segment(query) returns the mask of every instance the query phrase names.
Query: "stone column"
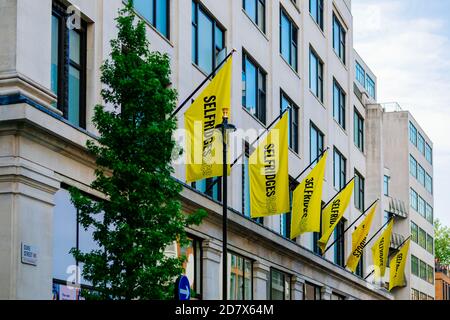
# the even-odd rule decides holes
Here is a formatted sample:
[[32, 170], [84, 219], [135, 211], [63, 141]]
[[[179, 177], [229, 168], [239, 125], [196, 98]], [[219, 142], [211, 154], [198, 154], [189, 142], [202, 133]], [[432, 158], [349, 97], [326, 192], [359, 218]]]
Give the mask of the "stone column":
[[298, 276], [293, 276], [291, 279], [291, 289], [292, 295], [291, 300], [303, 300], [304, 298], [304, 288], [305, 280]]
[[329, 286], [325, 286], [321, 288], [321, 300], [331, 300], [332, 292], [331, 288], [327, 287]]
[[253, 265], [253, 300], [268, 300], [270, 297], [269, 291], [270, 271], [270, 267], [260, 262], [255, 262]]
[[202, 295], [203, 300], [216, 300], [221, 299], [221, 265], [222, 249], [221, 244], [213, 240], [206, 240], [202, 242], [202, 269], [203, 267], [202, 284], [203, 290]]

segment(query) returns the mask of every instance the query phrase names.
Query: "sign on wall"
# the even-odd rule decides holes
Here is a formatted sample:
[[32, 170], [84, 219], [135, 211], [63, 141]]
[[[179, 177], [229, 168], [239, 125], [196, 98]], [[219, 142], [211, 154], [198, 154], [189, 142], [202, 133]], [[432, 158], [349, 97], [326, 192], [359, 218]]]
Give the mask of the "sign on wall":
[[22, 243], [21, 248], [21, 263], [36, 266], [37, 264], [37, 247]]

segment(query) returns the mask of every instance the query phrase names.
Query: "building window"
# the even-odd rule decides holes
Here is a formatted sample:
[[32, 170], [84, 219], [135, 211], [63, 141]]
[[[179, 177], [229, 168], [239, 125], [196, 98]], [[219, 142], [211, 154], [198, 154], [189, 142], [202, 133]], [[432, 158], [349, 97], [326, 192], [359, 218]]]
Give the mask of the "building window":
[[345, 54], [346, 48], [346, 32], [341, 23], [338, 19], [334, 13], [333, 15], [333, 49], [345, 65], [346, 61]]
[[411, 255], [411, 273], [414, 275], [419, 276], [419, 259], [413, 255]]
[[334, 78], [333, 85], [333, 115], [335, 120], [340, 124], [343, 129], [345, 129], [345, 104], [346, 96], [343, 90]]
[[364, 120], [360, 114], [358, 113], [356, 109], [354, 111], [354, 141], [355, 145], [360, 151], [364, 152]]
[[243, 105], [247, 110], [264, 124], [266, 120], [266, 73], [244, 52], [243, 59], [242, 73], [243, 89], [243, 96], [242, 101]]
[[376, 95], [375, 94], [375, 83], [367, 74], [366, 76], [366, 82], [365, 87], [369, 96], [374, 99], [375, 99]]
[[427, 202], [426, 205], [426, 218], [427, 220], [430, 224], [434, 224], [433, 209]]
[[304, 294], [303, 296], [304, 300], [321, 300], [321, 287], [308, 282], [305, 282], [304, 287]]
[[310, 0], [309, 3], [309, 10], [311, 15], [314, 20], [319, 26], [322, 31], [324, 27], [323, 22], [324, 5], [324, 1], [322, 0]]
[[186, 257], [185, 261], [183, 263], [183, 269], [185, 273], [189, 280], [193, 294], [191, 294], [194, 298], [199, 299], [201, 298], [201, 258], [201, 241], [194, 238], [188, 236], [188, 242], [187, 246], [181, 246], [177, 242], [177, 253], [179, 258]]
[[57, 97], [57, 103], [56, 107], [63, 113], [63, 117], [68, 120], [71, 124], [82, 128], [86, 128], [86, 53], [86, 33], [87, 25], [83, 20], [80, 29], [72, 29], [68, 28], [66, 22], [67, 14], [65, 8], [58, 4], [54, 4], [52, 14], [51, 60], [51, 88], [53, 92]]
[[426, 248], [429, 253], [434, 254], [434, 244], [433, 237], [427, 234], [427, 243]]
[[418, 181], [421, 185], [425, 186], [425, 172], [424, 168], [420, 165], [418, 163], [417, 178]]
[[425, 157], [427, 161], [431, 164], [433, 164], [432, 148], [431, 147], [428, 143], [426, 143], [425, 150]]
[[228, 253], [229, 272], [229, 291], [228, 300], [252, 300], [252, 261], [246, 258], [236, 254], [232, 253]]
[[[222, 200], [221, 197], [221, 185], [222, 185], [221, 181], [221, 177], [216, 177], [218, 178], [210, 178], [197, 181], [192, 183], [191, 186], [202, 193], [210, 197], [214, 200], [219, 202]], [[215, 179], [219, 179], [218, 183]]]
[[335, 189], [339, 191], [343, 189], [346, 183], [346, 160], [342, 154], [335, 148], [334, 149], [334, 173], [333, 184], [335, 188]]
[[420, 298], [419, 291], [415, 289], [412, 289], [411, 292], [411, 300], [420, 300]]
[[355, 208], [361, 211], [362, 213], [365, 209], [364, 196], [365, 190], [364, 192], [365, 184], [365, 180], [355, 169], [355, 194], [354, 198], [355, 204]]
[[433, 194], [433, 186], [432, 177], [427, 173], [426, 172], [425, 183], [425, 187], [428, 192], [432, 194]]
[[169, 0], [133, 0], [133, 6], [136, 11], [165, 37], [169, 39], [169, 22], [170, 18], [169, 9]]
[[427, 301], [425, 300], [429, 300], [427, 298], [427, 294], [426, 294], [422, 292], [420, 292], [420, 300]]
[[364, 255], [361, 255], [359, 262], [355, 271], [355, 274], [360, 277], [363, 278], [364, 276]]
[[414, 210], [418, 211], [418, 196], [417, 192], [416, 192], [412, 189], [410, 189], [410, 205]]
[[270, 296], [270, 300], [291, 300], [291, 288], [290, 284], [291, 280], [291, 276], [288, 275], [280, 271], [271, 268]]
[[345, 263], [345, 244], [344, 229], [345, 223], [343, 219], [341, 219], [336, 226], [334, 233], [334, 240], [337, 241], [334, 245], [334, 260], [335, 264], [340, 265], [338, 266], [344, 267]]
[[290, 237], [290, 229], [291, 217], [291, 213], [286, 213], [281, 215], [280, 216], [280, 234], [284, 237], [289, 239]]
[[265, 32], [265, 0], [243, 0], [243, 8], [252, 21], [261, 29], [261, 31]]
[[385, 210], [383, 216], [383, 225], [388, 223], [394, 215], [392, 213]]
[[312, 248], [313, 252], [319, 255], [321, 255], [321, 250], [318, 242], [322, 235], [320, 232], [314, 232], [313, 234], [312, 232], [313, 243]]
[[289, 139], [288, 143], [290, 148], [297, 153], [299, 152], [299, 109], [292, 101], [288, 96], [281, 92], [281, 106], [280, 111], [283, 112], [289, 108], [289, 134], [288, 139]]
[[426, 203], [422, 197], [418, 196], [418, 212], [422, 217], [426, 218]]
[[417, 244], [418, 242], [418, 228], [417, 224], [416, 224], [413, 222], [411, 222], [411, 237], [412, 241], [416, 242]]
[[356, 79], [364, 88], [365, 86], [365, 71], [363, 67], [357, 62], [356, 63]]
[[426, 281], [427, 279], [427, 267], [426, 263], [421, 260], [419, 260], [419, 274], [420, 278]]
[[[69, 191], [65, 188], [59, 190], [55, 195], [55, 205], [53, 215], [53, 278], [55, 283], [66, 283], [67, 279], [75, 274], [74, 284], [80, 285], [84, 287], [92, 285], [82, 275], [82, 266], [69, 252], [73, 247], [84, 253], [88, 253], [94, 250], [99, 250], [100, 248], [97, 242], [94, 241], [93, 232], [92, 228], [85, 230], [83, 226], [78, 222], [78, 211], [71, 202], [71, 197]], [[100, 215], [94, 218], [100, 223], [101, 216]], [[73, 299], [79, 299], [74, 296]]]
[[424, 155], [425, 155], [425, 141], [423, 137], [420, 133], [418, 133], [417, 146], [418, 150]]
[[289, 65], [296, 71], [298, 63], [297, 59], [298, 51], [298, 28], [288, 16], [283, 9], [280, 8], [280, 52], [282, 56]]
[[433, 267], [432, 267], [428, 265], [427, 266], [427, 282], [431, 283], [429, 284], [434, 284], [434, 272]]
[[417, 130], [415, 126], [414, 126], [411, 121], [409, 124], [409, 134], [410, 142], [415, 146], [417, 146]]
[[411, 177], [412, 176], [416, 178], [417, 178], [417, 169], [418, 165], [416, 159], [411, 155], [410, 154], [409, 164]]
[[208, 74], [212, 72], [216, 67], [225, 57], [226, 50], [225, 45], [225, 32], [215, 19], [208, 15], [202, 6], [198, 2], [194, 1], [192, 3], [192, 60], [201, 70]]
[[383, 191], [385, 196], [389, 196], [389, 191], [390, 177], [386, 175], [384, 175], [383, 182]]
[[324, 135], [311, 121], [310, 126], [310, 163], [311, 163], [316, 160], [323, 151], [324, 149]]
[[310, 49], [310, 55], [309, 78], [309, 83], [311, 92], [323, 103], [323, 66], [324, 64], [311, 47]]
[[418, 243], [422, 248], [426, 249], [426, 238], [427, 234], [426, 233], [423, 229], [419, 227], [418, 240], [419, 240]]

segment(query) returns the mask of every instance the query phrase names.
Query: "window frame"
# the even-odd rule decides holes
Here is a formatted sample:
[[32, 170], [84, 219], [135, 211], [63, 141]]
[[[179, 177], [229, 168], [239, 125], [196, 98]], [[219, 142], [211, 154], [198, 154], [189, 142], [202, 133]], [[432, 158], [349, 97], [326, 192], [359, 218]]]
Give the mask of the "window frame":
[[[344, 131], [346, 130], [346, 104], [347, 96], [345, 92], [338, 82], [334, 77], [333, 80], [333, 117], [335, 121], [339, 124]], [[335, 93], [337, 89], [338, 97], [339, 101], [336, 101], [336, 95]]]
[[[231, 250], [227, 250], [227, 264], [228, 262], [228, 256], [230, 259], [230, 265], [231, 265], [231, 257], [234, 256], [237, 258], [242, 258], [243, 260], [243, 273], [242, 278], [243, 276], [242, 296], [243, 300], [232, 300], [230, 294], [230, 290], [228, 293], [227, 291], [228, 299], [228, 300], [233, 301], [249, 301], [253, 300], [253, 268], [254, 260], [253, 260], [235, 252]], [[250, 297], [248, 300], [246, 299], [245, 282], [246, 275], [245, 270], [245, 266], [246, 262], [250, 262], [250, 286], [249, 291]], [[228, 270], [230, 277], [229, 276], [230, 283], [228, 283], [228, 288], [231, 288], [231, 266], [229, 270]]]
[[[312, 46], [310, 46], [309, 55], [309, 89], [318, 100], [322, 103], [324, 102], [324, 63]], [[314, 71], [316, 81], [315, 86], [317, 88], [317, 92], [314, 92], [312, 84], [312, 77], [313, 73], [312, 66], [312, 58], [314, 58], [316, 62], [316, 67]]]
[[[279, 18], [280, 20], [279, 27], [280, 25], [279, 37], [280, 35], [279, 51], [282, 57], [291, 67], [297, 74], [298, 70], [298, 66], [299, 62], [298, 55], [299, 55], [298, 44], [299, 27], [295, 24], [294, 20], [280, 4], [280, 14]], [[289, 56], [288, 58], [283, 55], [283, 36], [282, 38], [283, 30], [282, 22], [283, 15], [289, 23]]]
[[[288, 301], [292, 300], [292, 290], [291, 281], [292, 277], [291, 275], [284, 272], [275, 268], [271, 268], [270, 271], [270, 277], [269, 292], [270, 300], [274, 300], [272, 292], [273, 288], [273, 280], [272, 276], [274, 272], [283, 275], [283, 300], [281, 301]], [[289, 292], [288, 290], [289, 295], [289, 299], [286, 299], [286, 292], [287, 294], [286, 285], [285, 287], [287, 281], [289, 284]]]
[[280, 89], [280, 115], [283, 111], [283, 99], [286, 100], [290, 108], [288, 112], [289, 114], [289, 140], [288, 142], [289, 148], [297, 154], [299, 154], [299, 146], [300, 142], [299, 131], [300, 129], [299, 108], [293, 101], [284, 91], [285, 90]]
[[158, 0], [149, 0], [153, 3], [151, 3], [152, 7], [152, 14], [153, 12], [152, 19], [154, 21], [151, 21], [142, 13], [134, 7], [133, 8], [133, 9], [138, 15], [141, 18], [154, 28], [157, 32], [165, 38], [170, 41], [171, 39], [170, 21], [171, 1], [169, 0], [162, 0], [166, 2], [166, 28], [167, 34], [164, 34], [157, 26], [157, 6]]
[[[219, 64], [218, 59], [218, 55], [216, 43], [216, 29], [219, 29], [223, 33], [222, 40], [222, 48], [220, 52], [227, 49], [226, 44], [226, 28], [215, 17], [200, 1], [196, 0], [192, 0], [191, 8], [194, 9], [195, 6], [195, 12], [196, 13], [192, 12], [191, 21], [191, 35], [192, 33], [192, 29], [195, 29], [195, 39], [193, 38], [191, 42], [192, 50], [192, 55], [191, 59], [193, 64], [203, 72], [207, 74], [211, 73], [217, 66]], [[199, 47], [198, 49], [199, 41], [199, 12], [203, 13], [212, 23], [212, 47], [211, 53], [213, 56], [211, 57], [212, 61], [211, 70], [205, 70], [200, 66], [199, 59]]]
[[[333, 184], [334, 188], [338, 191], [341, 191], [345, 185], [347, 176], [346, 177], [347, 167], [347, 160], [341, 152], [335, 147], [334, 146], [333, 159]], [[339, 187], [337, 186], [336, 173], [336, 157], [338, 157], [339, 161]]]
[[[243, 0], [242, 3], [242, 8], [246, 14], [255, 25], [265, 34], [266, 32], [266, 5], [265, 0]], [[249, 1], [254, 1], [255, 3], [255, 20], [253, 20], [253, 18], [249, 13], [246, 8], [246, 2]], [[259, 5], [261, 5], [264, 9], [262, 27], [260, 26], [259, 21], [261, 17], [260, 18], [259, 11]]]
[[[268, 74], [244, 48], [243, 50], [242, 65], [242, 69], [243, 85], [246, 85], [243, 89], [242, 104], [244, 109], [264, 125], [266, 124], [267, 116], [267, 78]], [[256, 71], [256, 77], [255, 81], [256, 91], [256, 100], [255, 113], [252, 113], [250, 109], [247, 108], [247, 104], [246, 99], [248, 90], [247, 87], [247, 75], [246, 64], [247, 60], [251, 64], [252, 64]], [[260, 78], [263, 83], [260, 83]]]
[[[333, 14], [332, 27], [333, 31], [332, 34], [333, 50], [344, 65], [346, 65], [346, 42], [347, 30], [345, 30], [343, 24], [340, 20], [335, 12], [333, 10]], [[337, 25], [338, 29], [339, 38], [340, 39], [336, 40], [336, 35], [335, 28]], [[339, 43], [339, 48], [335, 48], [336, 42], [337, 40]]]
[[365, 142], [365, 121], [361, 114], [359, 112], [355, 106], [354, 111], [354, 129], [353, 127], [354, 133], [354, 143], [357, 148], [358, 148], [363, 154], [365, 150], [364, 146]]
[[[80, 35], [80, 64], [70, 59], [70, 29], [67, 27], [66, 20], [69, 17], [65, 5], [53, 0], [52, 7], [52, 17], [58, 18], [58, 43], [57, 52], [58, 56], [57, 77], [57, 99], [56, 106], [58, 110], [62, 112], [64, 119], [73, 126], [86, 129], [87, 124], [86, 113], [87, 69], [87, 22], [82, 19], [80, 29], [72, 29]], [[69, 120], [69, 95], [69, 73], [70, 67], [74, 68], [80, 73], [79, 86], [79, 114], [78, 125]]]
[[[324, 1], [322, 0], [309, 0], [309, 11], [310, 15], [321, 30], [322, 31], [324, 31]], [[315, 11], [316, 9], [317, 16], [314, 16], [312, 9], [313, 7], [313, 1], [315, 1], [316, 6]]]

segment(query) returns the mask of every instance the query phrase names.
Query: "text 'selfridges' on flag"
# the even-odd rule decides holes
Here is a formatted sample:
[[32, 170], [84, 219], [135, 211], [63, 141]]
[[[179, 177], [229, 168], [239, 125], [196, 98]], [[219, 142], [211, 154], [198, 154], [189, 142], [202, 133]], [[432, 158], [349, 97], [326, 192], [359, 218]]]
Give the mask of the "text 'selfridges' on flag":
[[388, 256], [391, 240], [392, 231], [393, 229], [394, 219], [391, 219], [388, 225], [379, 238], [374, 244], [371, 249], [372, 253], [373, 262], [374, 266], [375, 278], [376, 279], [380, 280], [385, 274], [387, 264]]
[[286, 113], [277, 124], [267, 135], [250, 156], [249, 161], [250, 199], [251, 216], [252, 218], [268, 216], [287, 213], [290, 211], [289, 186], [288, 159], [288, 113]]
[[355, 272], [362, 255], [363, 255], [363, 250], [366, 245], [367, 238], [371, 228], [372, 222], [376, 212], [377, 204], [374, 204], [372, 208], [369, 213], [358, 227], [354, 231], [352, 234], [352, 251], [348, 258], [346, 263], [347, 267], [350, 271]]
[[405, 279], [404, 275], [405, 267], [408, 255], [408, 252], [410, 244], [410, 239], [408, 239], [398, 252], [390, 261], [390, 272], [389, 291], [396, 287], [405, 285]]
[[322, 236], [319, 240], [318, 243], [322, 253], [326, 250], [326, 246], [335, 228], [343, 216], [350, 202], [351, 197], [354, 189], [354, 179], [352, 179], [350, 183], [323, 209], [322, 214]]
[[[218, 73], [187, 110], [184, 115], [184, 121], [186, 133], [186, 182], [192, 182], [209, 178], [223, 176], [222, 153], [222, 138], [220, 130], [216, 130], [216, 126], [222, 123], [224, 109], [230, 110], [231, 106], [232, 57], [230, 57]], [[228, 164], [228, 175], [231, 170]]]
[[320, 232], [320, 221], [321, 209], [322, 193], [325, 171], [327, 156], [328, 152], [325, 152], [322, 158], [308, 175], [296, 188], [293, 193], [293, 200], [291, 222], [291, 240], [307, 232]]

